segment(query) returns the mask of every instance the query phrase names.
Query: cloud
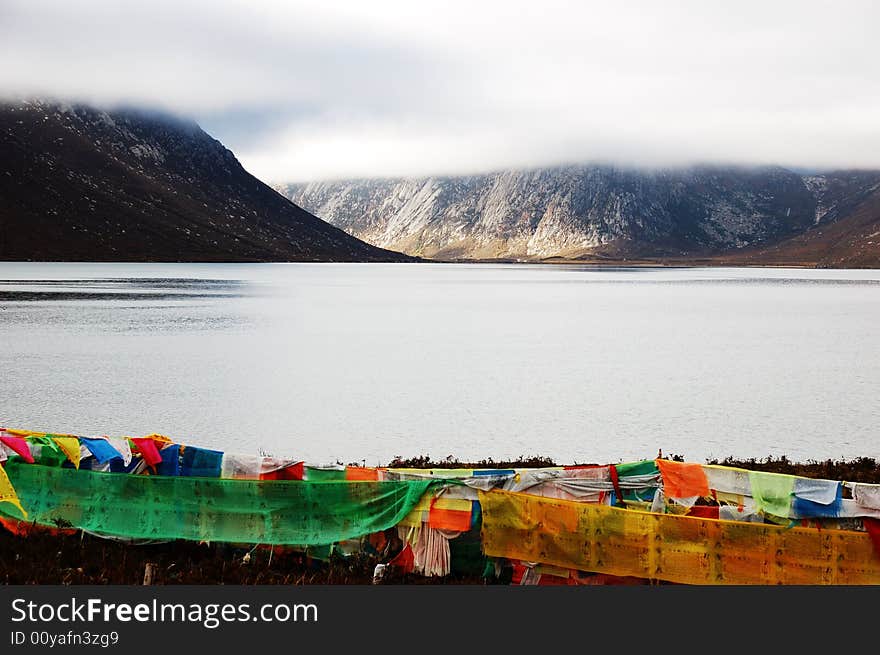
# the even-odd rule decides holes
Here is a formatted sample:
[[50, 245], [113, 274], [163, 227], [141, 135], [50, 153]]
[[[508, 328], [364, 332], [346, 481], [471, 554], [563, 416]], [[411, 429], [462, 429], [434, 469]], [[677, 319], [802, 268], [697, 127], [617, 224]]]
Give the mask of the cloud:
[[875, 70], [880, 57], [880, 41], [871, 33], [880, 21], [880, 9], [872, 2], [635, 2], [621, 3], [485, 1], [481, 2], [379, 0], [368, 3], [210, 1], [132, 3], [92, 0], [77, 3], [7, 0], [0, 7], [0, 93], [7, 96], [46, 95], [104, 103], [139, 103], [189, 114], [235, 151], [251, 171], [270, 182], [340, 177], [468, 173], [501, 168], [596, 160], [653, 165], [703, 161], [763, 163], [816, 167], [880, 167], [880, 82]]

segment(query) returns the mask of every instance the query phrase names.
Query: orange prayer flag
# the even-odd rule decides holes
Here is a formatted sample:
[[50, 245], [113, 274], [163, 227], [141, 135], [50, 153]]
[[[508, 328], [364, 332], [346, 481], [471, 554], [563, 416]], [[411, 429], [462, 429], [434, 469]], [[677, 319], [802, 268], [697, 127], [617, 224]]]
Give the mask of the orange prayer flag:
[[379, 478], [379, 473], [378, 469], [369, 467], [359, 467], [347, 466], [345, 473], [345, 479], [349, 481], [377, 481]]
[[470, 530], [471, 520], [471, 512], [433, 508], [429, 511], [427, 524], [429, 528], [442, 529], [463, 532]]
[[664, 493], [667, 497], [682, 498], [696, 496], [708, 496], [710, 492], [707, 477], [701, 465], [696, 463], [677, 462], [657, 458], [656, 463], [662, 476]]
[[10, 434], [19, 436], [23, 437], [34, 436], [46, 436], [42, 433], [39, 433], [26, 430], [17, 429], [9, 428], [4, 428], [4, 431]]
[[8, 531], [15, 536], [24, 537], [41, 534], [56, 536], [76, 534], [77, 530], [70, 528], [56, 528], [11, 518], [0, 517], [0, 527]]

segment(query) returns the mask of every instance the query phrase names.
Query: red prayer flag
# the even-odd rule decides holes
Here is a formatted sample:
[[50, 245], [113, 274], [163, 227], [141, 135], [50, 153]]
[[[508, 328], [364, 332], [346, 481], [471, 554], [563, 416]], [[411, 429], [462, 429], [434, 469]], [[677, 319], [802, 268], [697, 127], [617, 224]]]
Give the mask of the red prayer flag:
[[700, 518], [713, 519], [719, 519], [719, 507], [717, 506], [694, 505], [689, 511], [687, 515]]
[[414, 569], [414, 555], [410, 544], [406, 544], [405, 547], [387, 564], [400, 568], [403, 573], [411, 573]]
[[297, 463], [269, 472], [261, 474], [259, 480], [304, 480], [304, 462], [297, 462]]
[[865, 527], [872, 541], [876, 555], [880, 558], [880, 519], [866, 517], [862, 519]]
[[150, 466], [154, 466], [162, 462], [162, 458], [153, 440], [149, 438], [132, 438], [131, 440], [135, 445], [142, 455], [145, 462]]
[[0, 441], [11, 449], [29, 463], [34, 463], [29, 444], [23, 439], [19, 437], [9, 436], [0, 436]]

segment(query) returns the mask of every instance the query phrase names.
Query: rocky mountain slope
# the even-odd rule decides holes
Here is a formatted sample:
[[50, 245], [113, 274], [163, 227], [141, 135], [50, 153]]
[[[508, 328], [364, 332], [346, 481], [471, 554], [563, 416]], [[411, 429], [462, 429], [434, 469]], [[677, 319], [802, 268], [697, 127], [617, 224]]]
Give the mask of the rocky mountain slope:
[[0, 105], [0, 260], [135, 261], [400, 261], [406, 257], [371, 246], [316, 218], [246, 172], [230, 151], [194, 124], [167, 116], [133, 111], [103, 111], [89, 107], [32, 102]]
[[416, 255], [444, 259], [514, 259], [537, 260], [552, 258], [692, 258], [757, 249], [808, 233], [816, 226], [844, 222], [860, 207], [870, 213], [864, 204], [880, 187], [880, 171], [803, 176], [779, 167], [698, 167], [652, 171], [593, 165], [584, 165], [460, 177], [342, 181], [287, 185], [278, 190], [322, 218], [371, 243]]
[[813, 265], [828, 268], [880, 268], [880, 188], [864, 197], [861, 192], [856, 194], [860, 200], [846, 199], [846, 209], [837, 209], [833, 215], [824, 214], [821, 221], [803, 233], [767, 246], [747, 249], [726, 256], [725, 264]]

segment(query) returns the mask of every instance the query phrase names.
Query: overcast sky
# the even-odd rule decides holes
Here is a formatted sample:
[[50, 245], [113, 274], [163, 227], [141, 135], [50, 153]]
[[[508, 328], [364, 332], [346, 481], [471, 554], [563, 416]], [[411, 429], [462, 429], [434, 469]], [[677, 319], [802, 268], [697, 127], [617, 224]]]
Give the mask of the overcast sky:
[[333, 178], [467, 173], [506, 168], [584, 161], [609, 161], [645, 165], [667, 165], [698, 161], [779, 164], [804, 167], [880, 167], [880, 2], [656, 1], [621, 2], [372, 0], [343, 2], [324, 0], [167, 2], [0, 0], [0, 94], [9, 97], [41, 95], [101, 103], [137, 103], [190, 115], [233, 150], [249, 171], [270, 182]]

